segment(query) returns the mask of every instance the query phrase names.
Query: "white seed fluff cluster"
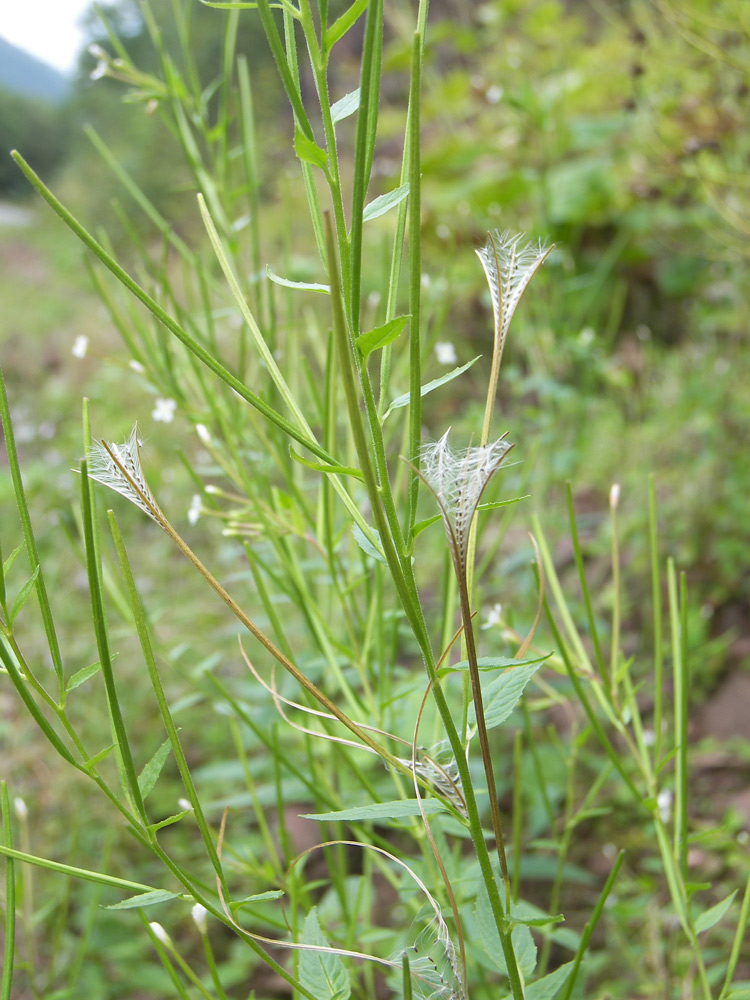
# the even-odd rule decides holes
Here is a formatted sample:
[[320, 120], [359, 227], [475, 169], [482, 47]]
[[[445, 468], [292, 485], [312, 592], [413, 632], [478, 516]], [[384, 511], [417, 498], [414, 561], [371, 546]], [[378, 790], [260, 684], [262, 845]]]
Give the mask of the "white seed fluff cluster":
[[151, 492], [143, 472], [140, 456], [141, 441], [136, 423], [127, 441], [119, 445], [110, 445], [111, 455], [102, 443], [94, 443], [87, 457], [89, 478], [111, 489], [125, 497], [159, 523], [157, 514], [159, 508]]
[[456, 542], [456, 553], [462, 562], [465, 558], [470, 526], [485, 487], [512, 445], [503, 438], [483, 447], [470, 447], [462, 451], [454, 451], [448, 443], [449, 430], [439, 441], [423, 446], [420, 452], [420, 469], [425, 481], [437, 499], [449, 537]]
[[484, 268], [491, 294], [495, 321], [495, 337], [502, 348], [509, 326], [518, 303], [531, 279], [553, 248], [537, 243], [526, 242], [524, 234], [496, 233], [490, 234], [484, 247], [476, 251]]

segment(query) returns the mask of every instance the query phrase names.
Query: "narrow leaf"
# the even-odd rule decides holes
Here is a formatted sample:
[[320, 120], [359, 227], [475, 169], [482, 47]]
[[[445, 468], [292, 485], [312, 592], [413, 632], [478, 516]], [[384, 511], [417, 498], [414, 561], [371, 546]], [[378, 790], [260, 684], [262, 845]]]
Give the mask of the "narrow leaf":
[[364, 357], [368, 357], [373, 352], [394, 342], [402, 332], [410, 316], [399, 316], [382, 325], [360, 335], [355, 339], [355, 344]]
[[374, 219], [384, 214], [404, 200], [408, 196], [410, 188], [409, 183], [406, 183], [391, 191], [377, 197], [364, 208], [362, 218], [364, 222]]
[[[409, 799], [378, 803], [371, 803], [342, 810], [325, 813], [311, 814], [301, 814], [301, 818], [319, 821], [333, 822], [338, 821], [352, 822], [361, 821], [383, 821], [411, 817], [420, 815], [419, 804], [416, 799]], [[422, 802], [422, 807], [427, 814], [431, 814], [446, 811], [447, 806], [439, 799], [427, 799]]]
[[13, 859], [62, 874], [116, 888], [152, 892], [153, 887], [140, 883], [73, 866], [32, 855], [10, 848], [4, 845], [0, 845], [0, 854]]
[[95, 768], [97, 764], [103, 760], [115, 749], [116, 745], [113, 743], [86, 760], [83, 766], [89, 772]]
[[412, 527], [412, 537], [414, 538], [427, 528], [441, 519], [442, 515], [439, 513], [428, 518], [418, 522]]
[[331, 117], [334, 124], [350, 116], [359, 109], [361, 89], [357, 88], [356, 90], [352, 91], [331, 106]]
[[347, 33], [361, 15], [366, 9], [368, 4], [368, 0], [355, 0], [351, 7], [335, 21], [333, 25], [326, 30], [324, 36], [324, 48], [328, 51]]
[[295, 153], [300, 160], [322, 169], [326, 168], [328, 158], [327, 153], [316, 144], [313, 140], [309, 138], [298, 128], [295, 131], [294, 143]]
[[363, 480], [363, 476], [360, 470], [353, 467], [348, 467], [323, 463], [313, 462], [306, 459], [290, 448], [290, 454], [293, 459], [299, 463], [313, 470], [330, 474], [349, 475], [361, 481]]
[[[441, 377], [423, 385], [420, 392], [422, 397], [459, 376], [464, 372], [470, 368], [481, 358], [480, 354], [464, 365], [454, 369]], [[409, 404], [410, 398], [410, 393], [406, 393], [393, 400], [388, 409], [384, 415], [383, 420], [387, 418], [393, 410], [403, 407]]]
[[98, 661], [83, 668], [72, 675], [68, 681], [65, 688], [66, 694], [78, 687], [101, 670], [101, 663]]
[[326, 293], [330, 293], [330, 288], [327, 284], [297, 281], [282, 277], [277, 274], [267, 265], [266, 272], [269, 279], [276, 284], [283, 286], [300, 290], [305, 290]]
[[118, 903], [106, 906], [105, 909], [115, 910], [122, 909], [136, 909], [151, 906], [172, 899], [178, 898], [180, 894], [161, 889], [157, 889], [130, 897]]
[[276, 899], [284, 896], [284, 890], [270, 890], [252, 895], [232, 902], [232, 908], [236, 909], [246, 905], [251, 905], [255, 903]]
[[[349, 975], [340, 956], [323, 951], [303, 950], [299, 956], [299, 980], [319, 1000], [348, 1000], [351, 994]], [[321, 948], [329, 947], [320, 927], [317, 910], [314, 906], [306, 918], [300, 943]]]
[[728, 910], [732, 903], [737, 892], [735, 889], [731, 894], [721, 901], [698, 916], [695, 920], [695, 929], [696, 933], [701, 933], [712, 927], [719, 922]]
[[142, 797], [144, 801], [155, 785], [162, 770], [171, 749], [171, 743], [169, 737], [157, 750], [152, 757], [147, 763], [138, 777], [138, 784]]
[[41, 568], [37, 565], [32, 575], [23, 586], [14, 600], [9, 617], [11, 625], [26, 603], [34, 587]]

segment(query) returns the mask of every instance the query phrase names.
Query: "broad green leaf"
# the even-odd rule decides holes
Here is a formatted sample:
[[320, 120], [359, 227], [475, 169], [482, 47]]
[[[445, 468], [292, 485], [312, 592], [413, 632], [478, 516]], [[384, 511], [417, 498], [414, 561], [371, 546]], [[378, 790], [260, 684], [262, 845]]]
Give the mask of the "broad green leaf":
[[139, 894], [128, 898], [118, 903], [103, 907], [107, 909], [136, 909], [151, 906], [171, 899], [178, 898], [180, 894], [164, 890], [159, 889]]
[[277, 274], [267, 264], [266, 272], [269, 279], [276, 284], [286, 287], [301, 290], [305, 290], [326, 293], [330, 293], [330, 288], [327, 284], [308, 282], [296, 281], [282, 277]]
[[[533, 663], [520, 668], [507, 670], [483, 689], [483, 695], [486, 728], [496, 727], [508, 718], [518, 703], [528, 682], [540, 667], [541, 663]], [[472, 703], [469, 714], [471, 723], [475, 723], [475, 711]]]
[[98, 661], [79, 670], [71, 676], [66, 685], [66, 694], [78, 687], [101, 670], [101, 663]]
[[[464, 365], [454, 369], [441, 377], [423, 385], [420, 392], [422, 397], [459, 376], [471, 367], [481, 358], [480, 354]], [[384, 415], [383, 420], [387, 418], [393, 410], [403, 407], [409, 404], [410, 398], [410, 393], [406, 393], [393, 400], [388, 409]]]
[[[298, 973], [300, 981], [318, 1000], [348, 1000], [351, 994], [349, 975], [340, 956], [323, 951], [309, 950], [305, 949], [299, 952], [299, 960]], [[321, 930], [317, 914], [317, 908], [313, 907], [306, 918], [300, 943], [318, 948], [330, 947]]]
[[547, 975], [526, 987], [525, 995], [527, 1000], [554, 1000], [560, 990], [565, 984], [576, 962], [570, 961]]
[[[493, 966], [499, 972], [507, 976], [507, 969], [500, 940], [484, 882], [480, 880], [478, 884], [478, 891], [475, 912], [479, 942]], [[512, 929], [511, 936], [519, 968], [524, 978], [528, 979], [536, 968], [537, 950], [531, 932], [527, 926], [519, 924]]]
[[366, 9], [368, 4], [368, 0], [355, 0], [348, 10], [337, 19], [324, 33], [324, 48], [328, 51], [347, 33], [361, 15]]
[[297, 453], [294, 449], [290, 447], [290, 454], [293, 459], [299, 463], [313, 470], [330, 474], [348, 475], [362, 481], [364, 477], [362, 473], [359, 469], [355, 468], [310, 461]]
[[[542, 656], [521, 660], [506, 657], [496, 656], [478, 658], [477, 664], [480, 671], [487, 671], [501, 669], [516, 669], [535, 664], [541, 665], [552, 654], [546, 654]], [[469, 669], [469, 662], [465, 660], [441, 669], [439, 673], [441, 677], [447, 673], [465, 671]]]
[[360, 88], [355, 89], [357, 90], [352, 91], [331, 106], [331, 117], [334, 124], [348, 117], [358, 110], [360, 103]]
[[[381, 548], [376, 548], [366, 536], [359, 526], [355, 523], [352, 527], [352, 532], [357, 543], [366, 554], [374, 558], [381, 563], [386, 564], [385, 558]], [[379, 532], [373, 528], [373, 534], [380, 540]]]
[[730, 895], [712, 907], [700, 914], [695, 920], [695, 930], [697, 934], [705, 931], [712, 927], [721, 920], [731, 905], [738, 890], [734, 890]]
[[[378, 803], [372, 803], [332, 812], [316, 814], [302, 814], [301, 818], [319, 821], [381, 821], [411, 817], [420, 815], [419, 805], [416, 799], [409, 799]], [[446, 811], [446, 806], [441, 800], [431, 798], [423, 801], [422, 805], [425, 813], [430, 814]]]
[[20, 590], [13, 603], [9, 616], [10, 624], [14, 621], [28, 600], [34, 587], [40, 571], [40, 566], [37, 566], [33, 573]]
[[145, 800], [155, 785], [171, 749], [171, 743], [168, 738], [157, 750], [152, 757], [147, 763], [138, 777], [138, 785], [143, 799]]
[[297, 157], [301, 160], [325, 170], [327, 163], [327, 153], [322, 149], [313, 141], [306, 136], [298, 127], [295, 131], [294, 146]]
[[378, 197], [364, 207], [362, 218], [364, 223], [384, 214], [397, 205], [407, 197], [409, 193], [409, 184], [405, 183], [397, 188]]
[[395, 318], [380, 326], [359, 335], [354, 342], [363, 356], [368, 357], [371, 353], [388, 345], [395, 341], [401, 333], [410, 317], [405, 315]]

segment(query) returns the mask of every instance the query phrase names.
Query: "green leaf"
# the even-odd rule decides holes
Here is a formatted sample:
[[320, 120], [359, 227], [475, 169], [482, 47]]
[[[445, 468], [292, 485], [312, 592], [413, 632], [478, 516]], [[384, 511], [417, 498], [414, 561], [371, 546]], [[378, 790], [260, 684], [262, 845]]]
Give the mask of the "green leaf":
[[[549, 653], [539, 657], [521, 660], [511, 658], [496, 656], [478, 658], [477, 664], [480, 671], [486, 671], [500, 669], [515, 669], [535, 664], [541, 664], [553, 654]], [[438, 676], [443, 676], [448, 673], [469, 670], [469, 661], [461, 661], [450, 666], [441, 668]]]
[[[383, 821], [417, 816], [421, 815], [417, 799], [408, 799], [377, 803], [371, 803], [333, 812], [314, 814], [301, 814], [301, 818], [319, 821], [344, 821], [348, 822], [363, 821]], [[422, 806], [426, 814], [431, 814], [446, 811], [447, 806], [440, 800], [431, 798], [423, 801]]]
[[[299, 954], [299, 962], [298, 973], [300, 982], [319, 1000], [348, 1000], [351, 994], [351, 987], [348, 973], [340, 956], [315, 950], [302, 950]], [[313, 907], [306, 918], [300, 943], [320, 948], [327, 948], [328, 944], [321, 930], [317, 914], [317, 908]]]
[[128, 898], [118, 903], [106, 906], [104, 908], [113, 910], [124, 909], [136, 909], [151, 906], [171, 899], [178, 898], [180, 894], [160, 889], [142, 893]]
[[567, 980], [576, 962], [570, 961], [547, 975], [526, 987], [526, 1000], [553, 1000]]
[[495, 509], [507, 506], [529, 498], [530, 494], [525, 495], [512, 498], [505, 500], [482, 503], [477, 506], [477, 510], [483, 511]]
[[405, 183], [397, 188], [378, 197], [364, 207], [362, 218], [363, 222], [367, 222], [384, 214], [392, 208], [396, 206], [408, 196], [410, 188], [409, 183]]
[[382, 325], [360, 335], [355, 340], [356, 346], [363, 356], [367, 357], [373, 352], [394, 342], [401, 333], [410, 317], [406, 314], [395, 318]]
[[192, 809], [185, 809], [178, 813], [170, 816], [156, 823], [150, 824], [147, 829], [152, 832], [155, 832], [165, 827], [176, 823], [192, 812]]
[[276, 284], [286, 287], [297, 289], [326, 293], [330, 293], [330, 288], [327, 284], [297, 281], [281, 277], [277, 274], [267, 264], [266, 272], [269, 279]]
[[67, 682], [65, 690], [66, 694], [78, 687], [101, 670], [101, 665], [100, 661], [96, 661], [88, 666], [81, 669], [72, 675]]
[[356, 468], [330, 464], [326, 463], [313, 462], [303, 457], [290, 447], [290, 454], [293, 459], [299, 463], [313, 470], [330, 474], [348, 475], [352, 476], [360, 481], [364, 478], [362, 472]]
[[299, 128], [295, 128], [294, 146], [297, 157], [304, 162], [306, 162], [325, 170], [327, 165], [328, 154], [313, 141], [309, 139]]
[[169, 737], [157, 750], [152, 757], [147, 763], [138, 777], [138, 785], [144, 801], [155, 785], [162, 770], [171, 749], [171, 742]]
[[734, 890], [730, 895], [712, 907], [700, 914], [695, 920], [695, 929], [696, 933], [701, 933], [712, 927], [721, 920], [731, 905], [738, 890]]
[[[478, 891], [475, 912], [479, 942], [494, 968], [502, 974], [507, 975], [507, 969], [500, 939], [484, 882], [480, 880], [478, 884]], [[537, 959], [537, 950], [529, 927], [518, 923], [511, 932], [511, 936], [518, 965], [523, 976], [526, 980], [533, 974]]]
[[259, 902], [276, 899], [284, 896], [284, 890], [269, 890], [246, 897], [239, 900], [233, 900], [231, 905], [233, 909], [238, 909], [246, 905], [251, 905]]
[[333, 104], [330, 109], [332, 121], [334, 124], [348, 117], [358, 110], [360, 105], [360, 88], [355, 89]]
[[[532, 664], [526, 666], [505, 671], [502, 675], [494, 680], [483, 689], [483, 696], [485, 716], [485, 722], [488, 729], [499, 725], [508, 718], [518, 703], [527, 684], [540, 667], [541, 663]], [[472, 703], [469, 714], [471, 723], [475, 722], [475, 711]]]
[[[459, 376], [475, 364], [481, 358], [480, 354], [464, 365], [454, 369], [441, 377], [423, 385], [420, 392], [422, 397]], [[409, 404], [410, 398], [410, 393], [406, 393], [393, 400], [388, 409], [384, 415], [383, 420], [387, 418], [393, 410], [403, 407]]]
[[40, 571], [40, 566], [37, 566], [31, 576], [23, 586], [14, 600], [9, 616], [9, 622], [12, 623], [25, 605], [34, 587]]
[[8, 573], [19, 553], [24, 548], [23, 543], [13, 550], [6, 560], [3, 561], [0, 567], [0, 604], [5, 610], [6, 606], [6, 596], [5, 581]]
[[416, 538], [420, 533], [433, 524], [441, 519], [442, 515], [438, 513], [438, 514], [432, 516], [419, 522], [415, 523], [412, 529], [412, 538]]
[[116, 745], [113, 743], [97, 753], [84, 762], [83, 766], [87, 771], [91, 771], [99, 763], [103, 760], [115, 749]]
[[[386, 560], [381, 548], [376, 548], [370, 541], [358, 525], [356, 523], [352, 525], [352, 531], [356, 542], [365, 553], [380, 562], [386, 565]], [[380, 536], [376, 529], [372, 528], [372, 532], [380, 542]]]
[[333, 25], [326, 30], [324, 36], [324, 48], [328, 51], [347, 33], [361, 15], [366, 9], [368, 4], [368, 0], [355, 0], [351, 7], [335, 21]]

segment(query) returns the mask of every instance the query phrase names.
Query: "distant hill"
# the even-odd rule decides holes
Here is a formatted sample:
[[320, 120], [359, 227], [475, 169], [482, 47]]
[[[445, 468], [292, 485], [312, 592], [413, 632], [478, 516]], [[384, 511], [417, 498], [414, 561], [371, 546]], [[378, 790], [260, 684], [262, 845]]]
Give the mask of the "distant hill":
[[29, 97], [44, 99], [50, 102], [57, 102], [63, 100], [67, 94], [70, 84], [66, 76], [57, 70], [0, 37], [0, 88]]

